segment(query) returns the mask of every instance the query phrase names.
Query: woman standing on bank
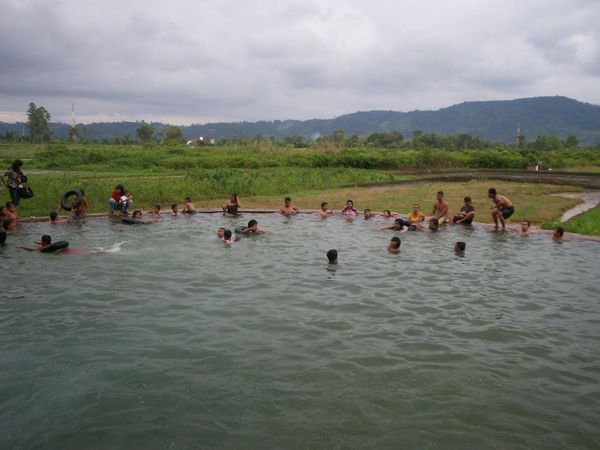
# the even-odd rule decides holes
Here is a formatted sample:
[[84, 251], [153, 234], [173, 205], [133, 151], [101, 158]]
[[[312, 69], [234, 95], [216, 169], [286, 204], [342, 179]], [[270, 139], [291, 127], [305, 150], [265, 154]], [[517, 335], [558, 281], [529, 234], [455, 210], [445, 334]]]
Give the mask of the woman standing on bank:
[[[27, 178], [21, 170], [23, 163], [21, 160], [17, 159], [12, 164], [10, 168], [0, 177], [0, 181], [8, 188], [12, 202], [18, 207], [19, 201], [21, 197], [21, 189], [23, 188], [23, 184], [27, 182]], [[6, 182], [3, 177], [7, 177], [8, 179]]]

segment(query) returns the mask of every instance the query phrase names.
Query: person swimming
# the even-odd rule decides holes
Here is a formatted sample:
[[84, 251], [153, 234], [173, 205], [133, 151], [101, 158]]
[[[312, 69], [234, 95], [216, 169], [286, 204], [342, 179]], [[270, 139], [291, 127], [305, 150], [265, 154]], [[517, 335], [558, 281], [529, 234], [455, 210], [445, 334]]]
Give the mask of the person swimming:
[[235, 242], [236, 241], [236, 237], [232, 234], [231, 230], [224, 230], [223, 237], [223, 242], [226, 244], [231, 244]]
[[292, 201], [290, 197], [286, 197], [284, 200], [284, 206], [279, 210], [280, 214], [286, 215], [288, 216], [292, 215], [296, 215], [299, 211], [292, 203]]
[[367, 220], [373, 217], [374, 217], [374, 215], [371, 210], [367, 208], [367, 209], [364, 210], [363, 215], [365, 220]]
[[185, 206], [183, 210], [181, 212], [184, 214], [188, 214], [193, 215], [197, 213], [195, 206], [191, 199], [189, 196], [185, 198]]
[[454, 247], [454, 251], [457, 256], [464, 256], [465, 251], [466, 247], [466, 243], [462, 241], [459, 241], [455, 243]]
[[393, 253], [398, 253], [400, 252], [400, 248], [401, 242], [400, 238], [396, 236], [395, 236], [391, 238], [387, 248], [388, 252]]
[[220, 240], [224, 240], [224, 233], [226, 229], [223, 227], [219, 227], [217, 231], [217, 236]]
[[326, 254], [328, 261], [329, 264], [332, 265], [337, 265], [338, 263], [338, 253], [336, 249], [330, 249]]
[[552, 236], [553, 240], [557, 241], [561, 241], [564, 235], [565, 230], [564, 229], [563, 227], [559, 226], [557, 226]]
[[329, 217], [328, 216], [333, 214], [333, 211], [328, 208], [328, 202], [322, 202], [320, 206], [320, 211], [319, 209], [318, 213], [321, 218]]
[[380, 217], [384, 218], [384, 219], [396, 217], [398, 214], [399, 213], [393, 212], [389, 211], [391, 210], [385, 209], [382, 213]]
[[253, 219], [252, 219], [248, 222], [247, 227], [242, 228], [241, 233], [247, 236], [253, 234], [261, 234], [265, 233], [265, 230], [259, 227], [257, 221]]
[[529, 235], [531, 232], [530, 227], [531, 229], [531, 224], [529, 220], [524, 220], [521, 225], [521, 234], [524, 235]]
[[354, 207], [353, 202], [352, 200], [347, 200], [346, 205], [342, 211], [341, 212], [342, 215], [347, 216], [355, 216], [359, 214], [359, 211]]

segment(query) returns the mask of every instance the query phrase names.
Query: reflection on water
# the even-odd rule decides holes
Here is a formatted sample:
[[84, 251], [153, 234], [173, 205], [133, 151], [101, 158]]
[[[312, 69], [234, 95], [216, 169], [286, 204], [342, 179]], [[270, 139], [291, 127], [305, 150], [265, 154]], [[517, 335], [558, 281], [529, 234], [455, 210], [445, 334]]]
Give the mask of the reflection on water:
[[[598, 344], [600, 336], [598, 244], [578, 242], [553, 243], [547, 236], [521, 237], [479, 229], [446, 227], [437, 233], [402, 234], [402, 253], [390, 255], [386, 249], [393, 232], [377, 232], [382, 221], [334, 218], [258, 216], [259, 225], [271, 232], [225, 246], [215, 238], [218, 225], [233, 229], [251, 217], [202, 216], [166, 218], [160, 223], [137, 228], [97, 219], [81, 226], [26, 225], [23, 234], [9, 237], [9, 246], [0, 251], [3, 290], [0, 299], [0, 415], [2, 448], [399, 448], [595, 448], [599, 447], [600, 399], [596, 396], [600, 371]], [[13, 245], [29, 245], [45, 232], [89, 253], [86, 257], [17, 252]], [[340, 266], [328, 266], [325, 253], [332, 248], [338, 249]], [[466, 241], [465, 258], [454, 255], [454, 242]]]

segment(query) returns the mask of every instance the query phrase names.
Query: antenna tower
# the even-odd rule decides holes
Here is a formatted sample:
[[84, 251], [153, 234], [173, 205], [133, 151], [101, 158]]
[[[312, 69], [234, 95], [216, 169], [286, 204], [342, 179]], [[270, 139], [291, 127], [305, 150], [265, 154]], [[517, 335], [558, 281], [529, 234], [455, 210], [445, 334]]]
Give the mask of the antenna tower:
[[75, 110], [74, 103], [72, 103], [72, 115], [71, 124], [70, 124], [72, 128], [75, 128]]

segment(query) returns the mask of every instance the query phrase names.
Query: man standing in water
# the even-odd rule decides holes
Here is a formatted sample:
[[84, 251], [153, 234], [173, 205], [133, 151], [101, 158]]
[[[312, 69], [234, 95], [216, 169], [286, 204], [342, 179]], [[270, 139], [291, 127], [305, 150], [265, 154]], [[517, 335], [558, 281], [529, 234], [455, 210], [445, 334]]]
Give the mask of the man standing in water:
[[432, 218], [437, 219], [439, 223], [444, 223], [448, 221], [448, 211], [449, 207], [448, 204], [444, 199], [444, 195], [443, 191], [438, 191], [436, 197], [436, 201], [433, 206]]
[[284, 200], [284, 205], [279, 211], [281, 214], [289, 216], [290, 215], [294, 215], [298, 213], [298, 209], [292, 204], [291, 199], [290, 197], [286, 197]]
[[495, 229], [498, 230], [498, 221], [500, 221], [503, 231], [505, 228], [505, 220], [512, 216], [515, 210], [513, 205], [511, 201], [506, 197], [497, 193], [496, 189], [492, 187], [488, 189], [488, 196], [494, 203], [491, 209], [491, 213], [495, 224]]

